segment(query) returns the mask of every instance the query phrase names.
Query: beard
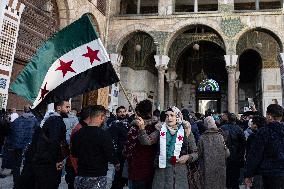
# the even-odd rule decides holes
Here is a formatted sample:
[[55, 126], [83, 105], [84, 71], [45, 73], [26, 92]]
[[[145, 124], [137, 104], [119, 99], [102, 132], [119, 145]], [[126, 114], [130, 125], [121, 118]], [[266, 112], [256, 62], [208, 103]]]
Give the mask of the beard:
[[124, 115], [120, 115], [118, 118], [118, 120], [122, 120], [126, 118], [128, 116]]
[[68, 118], [68, 113], [66, 113], [60, 112], [60, 114], [62, 117], [63, 118]]

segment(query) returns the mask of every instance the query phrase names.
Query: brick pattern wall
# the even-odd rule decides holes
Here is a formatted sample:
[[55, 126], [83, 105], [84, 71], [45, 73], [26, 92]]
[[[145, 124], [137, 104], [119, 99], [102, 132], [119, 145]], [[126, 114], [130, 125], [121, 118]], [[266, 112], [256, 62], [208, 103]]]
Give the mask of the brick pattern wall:
[[[26, 6], [22, 15], [19, 31], [18, 41], [17, 44], [14, 64], [11, 78], [11, 82], [13, 82], [24, 67], [31, 58], [41, 44], [52, 35], [59, 30], [59, 21], [58, 10], [56, 0], [52, 0], [53, 8], [51, 12], [46, 12], [44, 9], [45, 3], [49, 0], [27, 0], [24, 2], [25, 6]], [[14, 108], [22, 110], [24, 105], [29, 103], [21, 97], [11, 93], [9, 94], [7, 109]]]

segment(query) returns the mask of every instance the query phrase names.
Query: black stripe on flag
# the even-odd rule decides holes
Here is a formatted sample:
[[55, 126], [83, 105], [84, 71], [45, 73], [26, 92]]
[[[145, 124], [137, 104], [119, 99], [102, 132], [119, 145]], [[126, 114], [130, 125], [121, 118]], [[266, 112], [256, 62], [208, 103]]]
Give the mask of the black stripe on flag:
[[71, 78], [55, 88], [55, 89], [49, 92], [45, 97], [42, 102], [41, 101], [37, 107], [36, 107], [34, 111], [40, 110], [41, 109], [46, 105], [50, 103], [58, 102], [63, 100], [67, 100], [71, 98], [79, 95], [85, 93], [102, 88], [112, 85], [114, 83], [118, 83], [119, 79], [111, 63], [112, 62], [107, 62], [87, 70]]

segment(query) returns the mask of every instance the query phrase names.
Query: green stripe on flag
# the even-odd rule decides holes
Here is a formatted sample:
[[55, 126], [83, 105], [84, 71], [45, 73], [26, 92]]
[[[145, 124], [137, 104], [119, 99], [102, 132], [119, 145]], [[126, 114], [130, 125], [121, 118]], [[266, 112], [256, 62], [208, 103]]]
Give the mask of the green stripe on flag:
[[74, 22], [57, 33], [47, 40], [37, 51], [28, 64], [17, 78], [15, 82], [11, 85], [10, 89], [14, 92], [32, 102], [37, 98], [40, 89], [47, 72], [53, 63], [59, 58], [73, 49], [74, 49], [93, 40], [98, 39], [98, 35], [92, 22], [92, 18], [88, 14], [84, 14], [81, 18]]

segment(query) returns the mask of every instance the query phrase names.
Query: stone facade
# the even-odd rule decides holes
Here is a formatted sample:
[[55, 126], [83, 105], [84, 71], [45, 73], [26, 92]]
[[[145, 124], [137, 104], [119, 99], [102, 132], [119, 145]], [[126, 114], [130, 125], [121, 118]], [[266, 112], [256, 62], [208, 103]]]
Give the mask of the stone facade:
[[[262, 90], [264, 93], [262, 97], [262, 108], [264, 111], [273, 96], [282, 104], [282, 90], [281, 81], [273, 78], [279, 74], [279, 79], [283, 74], [280, 70], [279, 53], [283, 52], [284, 35], [283, 11], [282, 9], [278, 9], [262, 11], [234, 11], [234, 1], [225, 1], [219, 0], [219, 6], [218, 11], [205, 13], [174, 13], [172, 1], [162, 0], [159, 3], [159, 10], [156, 15], [119, 15], [119, 11], [118, 2], [114, 3], [111, 7], [117, 6], [111, 13], [111, 19], [109, 27], [109, 36], [108, 51], [115, 53], [122, 53], [122, 50], [131, 35], [136, 32], [143, 32], [151, 36], [157, 49], [155, 53], [168, 56], [170, 57], [169, 67], [173, 67], [180, 51], [187, 46], [179, 42], [179, 49], [171, 50], [171, 49], [184, 32], [194, 25], [200, 25], [208, 27], [215, 31], [218, 37], [217, 41], [224, 49], [227, 55], [235, 55], [238, 59], [242, 53], [248, 49], [255, 49], [262, 57]], [[229, 99], [222, 96], [222, 109], [225, 110], [224, 99], [230, 101], [235, 101], [237, 88], [231, 90]], [[189, 98], [185, 96], [191, 95], [187, 86], [183, 90], [187, 91], [182, 97], [182, 101], [186, 102]], [[234, 72], [230, 77], [236, 82], [235, 76], [238, 69], [238, 60]], [[231, 111], [235, 112], [235, 106], [233, 102]], [[268, 85], [271, 85], [269, 92], [265, 92]], [[154, 79], [152, 83], [158, 83]], [[266, 69], [272, 69], [274, 72], [268, 70]], [[167, 91], [164, 93], [167, 95]]]

